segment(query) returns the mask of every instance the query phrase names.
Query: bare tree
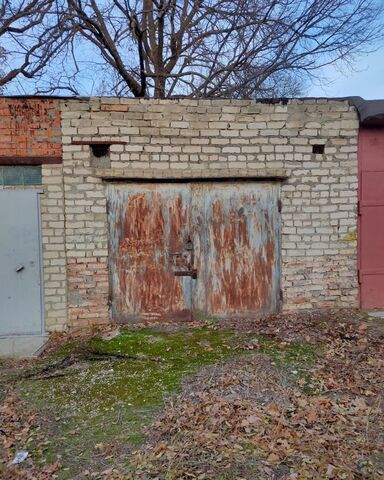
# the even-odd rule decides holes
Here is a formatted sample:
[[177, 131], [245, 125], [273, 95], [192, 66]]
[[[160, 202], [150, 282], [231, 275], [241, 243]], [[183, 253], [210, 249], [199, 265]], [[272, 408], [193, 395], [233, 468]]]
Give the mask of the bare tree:
[[[46, 23], [45, 28], [50, 25], [55, 35], [49, 40], [44, 35], [36, 38], [40, 55], [21, 70], [25, 77], [34, 75], [33, 66], [41, 65], [47, 73], [42, 81], [47, 83], [47, 91], [60, 88], [57, 84], [58, 59], [52, 60], [60, 51], [62, 75], [72, 80], [67, 85], [78, 85], [77, 80], [89, 73], [99, 92], [121, 95], [168, 97], [180, 95], [192, 97], [243, 97], [282, 95], [297, 95], [308, 78], [318, 77], [321, 67], [339, 61], [352, 61], [354, 56], [377, 46], [383, 38], [383, 6], [380, 0], [61, 0], [66, 4], [59, 7], [51, 0], [22, 0], [26, 2], [42, 2], [53, 14], [62, 17]], [[87, 94], [91, 84], [87, 79], [80, 90]], [[46, 42], [46, 50], [39, 50], [41, 41]], [[52, 77], [48, 67], [57, 69]], [[54, 29], [60, 21], [63, 29]]]
[[2, 0], [0, 6], [0, 60], [1, 64], [0, 81], [0, 87], [19, 77], [35, 80], [43, 74], [53, 61], [62, 51], [68, 43], [73, 33], [72, 26], [68, 22], [66, 7], [64, 9], [54, 0]]

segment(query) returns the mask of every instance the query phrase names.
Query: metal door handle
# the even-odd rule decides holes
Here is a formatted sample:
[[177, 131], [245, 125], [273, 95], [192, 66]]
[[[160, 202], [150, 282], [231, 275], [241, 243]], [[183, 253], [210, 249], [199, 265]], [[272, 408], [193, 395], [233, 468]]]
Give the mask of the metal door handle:
[[18, 273], [22, 271], [25, 267], [22, 265], [21, 265], [17, 267], [15, 271], [17, 272], [15, 273]]

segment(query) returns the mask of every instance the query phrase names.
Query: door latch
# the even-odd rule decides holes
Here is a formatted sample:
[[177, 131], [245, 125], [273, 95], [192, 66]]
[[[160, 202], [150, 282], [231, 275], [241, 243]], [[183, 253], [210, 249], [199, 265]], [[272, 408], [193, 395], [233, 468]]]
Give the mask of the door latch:
[[175, 271], [174, 274], [176, 276], [189, 276], [193, 278], [191, 279], [197, 279], [197, 269], [190, 269], [192, 270], [179, 271]]
[[[188, 263], [184, 266], [188, 268], [186, 270], [174, 271], [174, 275], [177, 276], [189, 276], [193, 279], [197, 279], [197, 269], [191, 268], [194, 264], [194, 248], [193, 243], [190, 237], [191, 236], [188, 236], [185, 242], [184, 251], [188, 252], [187, 258], [188, 256], [190, 257]], [[182, 253], [178, 253], [180, 254], [170, 254], [173, 255], [182, 255]]]

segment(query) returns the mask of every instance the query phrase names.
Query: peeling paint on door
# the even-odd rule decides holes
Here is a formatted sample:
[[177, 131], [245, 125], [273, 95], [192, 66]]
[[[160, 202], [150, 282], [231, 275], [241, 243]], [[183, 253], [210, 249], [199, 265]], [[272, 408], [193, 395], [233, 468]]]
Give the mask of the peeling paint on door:
[[211, 315], [247, 315], [278, 310], [280, 293], [280, 216], [278, 209], [279, 185], [273, 182], [245, 182], [227, 183], [198, 182], [188, 183], [111, 184], [108, 188], [108, 206], [110, 249], [110, 290], [112, 317], [118, 321], [127, 321], [131, 319], [190, 318], [198, 312]]
[[189, 230], [189, 215], [190, 191], [183, 185], [148, 185], [110, 186], [109, 191], [110, 263], [110, 272], [112, 311], [113, 318], [119, 321], [125, 321], [131, 318], [142, 317], [155, 320], [166, 315], [184, 317], [189, 316], [191, 311], [191, 278], [175, 276], [175, 270], [182, 267], [185, 240]]
[[206, 187], [205, 204], [205, 232], [206, 252], [204, 258], [206, 275], [204, 281], [206, 288], [206, 313], [219, 315], [274, 311], [278, 309], [280, 282], [279, 253], [279, 240], [278, 185], [269, 183], [249, 184], [241, 183], [236, 185], [214, 184]]

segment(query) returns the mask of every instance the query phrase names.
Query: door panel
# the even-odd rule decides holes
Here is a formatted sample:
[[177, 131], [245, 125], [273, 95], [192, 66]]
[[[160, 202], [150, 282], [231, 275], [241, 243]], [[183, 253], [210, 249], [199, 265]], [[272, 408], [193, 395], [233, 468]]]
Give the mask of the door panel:
[[363, 245], [369, 245], [369, 248], [363, 248], [361, 252], [361, 262], [364, 267], [363, 271], [366, 274], [373, 271], [379, 272], [381, 270], [384, 275], [384, 257], [383, 253], [384, 243], [384, 205], [382, 206], [366, 206], [362, 207], [361, 230], [361, 234], [360, 239]]
[[110, 254], [110, 270], [112, 313], [114, 320], [123, 321], [138, 317], [154, 319], [165, 316], [172, 317], [189, 317], [191, 309], [191, 277], [174, 275], [176, 273], [187, 269], [190, 253], [185, 249], [189, 230], [189, 216], [190, 194], [189, 188], [182, 184], [168, 185], [141, 184], [137, 186], [110, 186], [108, 194], [109, 200]]
[[222, 316], [231, 315], [245, 315], [278, 310], [280, 301], [280, 215], [278, 211], [279, 185], [269, 182], [251, 182], [223, 183], [196, 182], [192, 183], [117, 185], [109, 186], [110, 276], [112, 315], [117, 321], [126, 321], [132, 318], [163, 318], [177, 317], [188, 318], [199, 313]]
[[359, 273], [361, 306], [366, 309], [379, 308], [384, 308], [384, 187], [384, 129], [361, 129], [359, 135], [359, 167], [360, 171], [359, 198], [360, 205], [359, 212]]
[[42, 301], [41, 288], [40, 230], [39, 207], [39, 193], [32, 190], [6, 190], [0, 190], [0, 335], [14, 335], [41, 334], [43, 329]]
[[369, 309], [382, 308], [384, 304], [383, 301], [384, 281], [384, 273], [380, 272], [364, 272], [363, 277], [361, 288], [361, 295], [364, 300], [363, 304], [363, 308]]
[[277, 184], [267, 183], [240, 183], [234, 184], [225, 183], [221, 184], [205, 184], [204, 189], [205, 248], [204, 261], [204, 274], [197, 277], [202, 284], [200, 289], [206, 288], [203, 297], [195, 299], [197, 307], [202, 307], [205, 301], [205, 311], [210, 314], [223, 315], [235, 314], [240, 315], [275, 311], [279, 308], [280, 286], [280, 224], [278, 208], [279, 188]]
[[382, 205], [384, 202], [384, 170], [381, 172], [363, 172], [361, 178], [361, 207], [373, 205]]
[[361, 245], [360, 256], [360, 262], [361, 266], [360, 270], [361, 290], [362, 307], [367, 309], [384, 307], [384, 257], [383, 253], [384, 239], [384, 206], [361, 206], [360, 231], [360, 241]]

